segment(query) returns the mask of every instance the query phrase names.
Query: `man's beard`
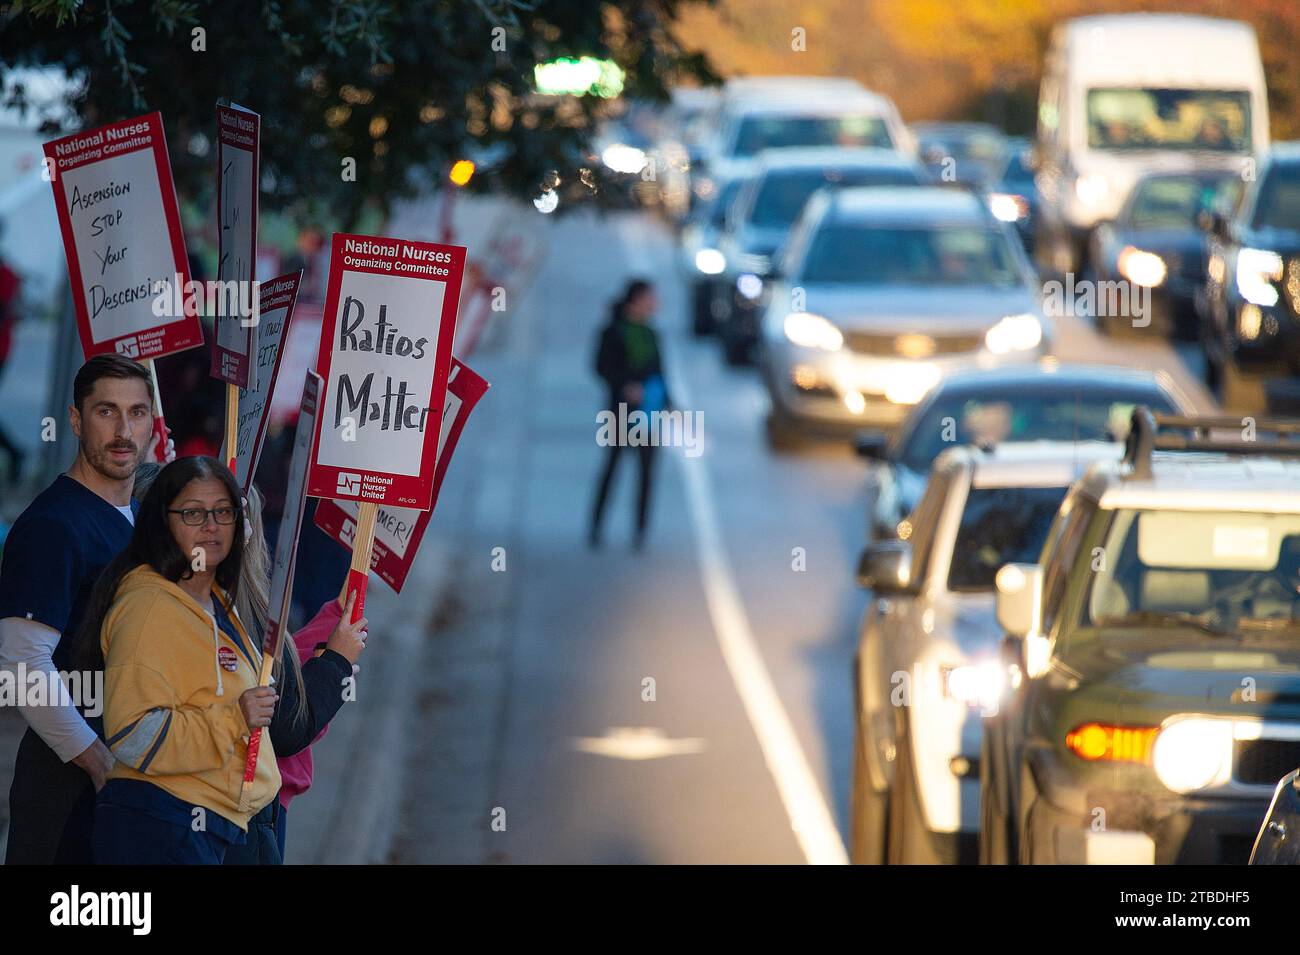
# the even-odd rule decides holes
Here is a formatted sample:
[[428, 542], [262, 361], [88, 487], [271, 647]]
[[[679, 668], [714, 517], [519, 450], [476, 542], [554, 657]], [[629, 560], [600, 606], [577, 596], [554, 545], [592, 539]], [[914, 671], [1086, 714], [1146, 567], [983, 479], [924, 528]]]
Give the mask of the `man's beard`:
[[133, 474], [140, 462], [141, 453], [139, 448], [133, 444], [128, 445], [135, 457], [126, 462], [117, 462], [111, 456], [111, 451], [126, 448], [125, 444], [114, 443], [96, 448], [89, 448], [83, 445], [83, 452], [92, 468], [105, 477], [114, 480], [121, 480]]

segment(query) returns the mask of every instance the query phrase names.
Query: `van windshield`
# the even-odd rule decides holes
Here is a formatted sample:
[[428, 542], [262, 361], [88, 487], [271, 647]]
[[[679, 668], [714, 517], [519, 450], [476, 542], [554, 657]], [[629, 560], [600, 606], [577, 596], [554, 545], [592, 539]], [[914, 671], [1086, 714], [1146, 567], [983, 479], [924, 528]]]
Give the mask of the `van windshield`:
[[1157, 149], [1209, 150], [1227, 152], [1248, 152], [1251, 147], [1251, 121], [1249, 92], [1229, 91], [1147, 88], [1090, 89], [1087, 94], [1088, 144], [1090, 148], [1108, 150]]

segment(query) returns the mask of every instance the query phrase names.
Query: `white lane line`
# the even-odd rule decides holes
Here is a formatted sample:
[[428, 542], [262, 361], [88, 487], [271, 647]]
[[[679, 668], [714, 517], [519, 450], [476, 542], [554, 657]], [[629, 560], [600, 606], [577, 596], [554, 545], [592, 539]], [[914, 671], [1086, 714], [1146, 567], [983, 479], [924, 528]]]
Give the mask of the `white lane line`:
[[[847, 853], [831, 813], [765, 665], [750, 626], [721, 535], [705, 455], [693, 458], [674, 452], [686, 486], [703, 589], [723, 657], [791, 823], [792, 830], [809, 864], [848, 864]], [[644, 231], [631, 218], [622, 220], [618, 226], [633, 274], [655, 275]], [[695, 409], [685, 377], [675, 373], [679, 366], [672, 344], [665, 339], [663, 343], [665, 373], [677, 404], [684, 409]]]

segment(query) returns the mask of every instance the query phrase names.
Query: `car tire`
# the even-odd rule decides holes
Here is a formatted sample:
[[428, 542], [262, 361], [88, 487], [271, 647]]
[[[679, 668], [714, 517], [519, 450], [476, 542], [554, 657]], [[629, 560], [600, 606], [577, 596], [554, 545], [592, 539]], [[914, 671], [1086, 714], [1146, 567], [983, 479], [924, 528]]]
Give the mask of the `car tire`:
[[1221, 371], [1221, 400], [1226, 411], [1245, 413], [1261, 413], [1267, 410], [1266, 378], [1243, 371], [1238, 364], [1229, 357], [1223, 363]]
[[886, 845], [888, 792], [877, 792], [872, 786], [865, 748], [870, 743], [862, 727], [863, 716], [859, 712], [859, 725], [855, 741], [850, 810], [851, 862], [860, 865], [884, 865], [888, 859]]
[[724, 325], [723, 338], [723, 344], [724, 354], [727, 364], [734, 367], [744, 366], [752, 364], [751, 350], [747, 342], [733, 335], [728, 335]]
[[780, 453], [798, 450], [804, 443], [802, 434], [798, 429], [795, 423], [786, 415], [774, 407], [769, 413], [765, 421], [765, 435], [767, 444], [770, 450]]
[[886, 847], [888, 863], [892, 865], [944, 865], [957, 864], [955, 853], [942, 851], [924, 825], [919, 803], [919, 796], [912, 764], [910, 739], [904, 720], [901, 720], [895, 743], [897, 756], [892, 788], [888, 794]]
[[697, 283], [692, 298], [692, 331], [695, 337], [708, 337], [714, 330], [712, 312], [711, 295], [708, 285], [703, 283]]

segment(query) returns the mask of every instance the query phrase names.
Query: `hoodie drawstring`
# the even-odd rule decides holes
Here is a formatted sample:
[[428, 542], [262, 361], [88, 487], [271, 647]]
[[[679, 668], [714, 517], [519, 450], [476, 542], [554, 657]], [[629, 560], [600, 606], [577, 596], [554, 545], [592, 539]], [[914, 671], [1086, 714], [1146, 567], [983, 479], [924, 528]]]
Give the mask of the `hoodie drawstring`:
[[218, 627], [214, 614], [209, 613], [212, 624], [212, 630], [214, 650], [214, 663], [217, 681], [216, 692], [216, 696], [223, 696], [224, 692], [220, 661]]

